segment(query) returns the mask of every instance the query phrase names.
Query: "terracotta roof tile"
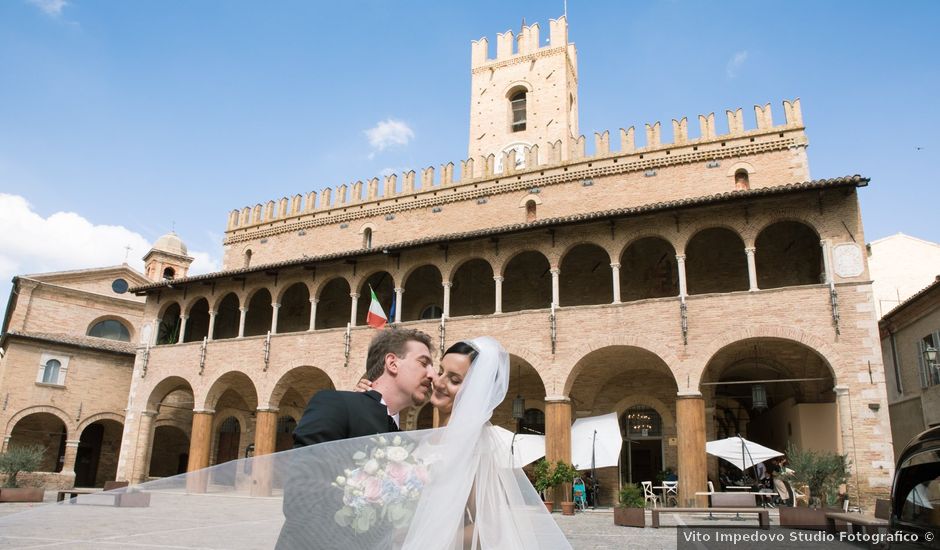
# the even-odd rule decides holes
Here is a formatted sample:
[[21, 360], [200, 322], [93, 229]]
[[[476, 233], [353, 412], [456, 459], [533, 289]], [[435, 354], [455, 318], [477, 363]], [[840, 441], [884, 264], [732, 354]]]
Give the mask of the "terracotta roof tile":
[[10, 331], [3, 336], [5, 340], [7, 336], [12, 336], [27, 339], [74, 346], [101, 351], [132, 355], [136, 355], [136, 349], [135, 345], [131, 343], [88, 336], [79, 336], [66, 334], [22, 331]]

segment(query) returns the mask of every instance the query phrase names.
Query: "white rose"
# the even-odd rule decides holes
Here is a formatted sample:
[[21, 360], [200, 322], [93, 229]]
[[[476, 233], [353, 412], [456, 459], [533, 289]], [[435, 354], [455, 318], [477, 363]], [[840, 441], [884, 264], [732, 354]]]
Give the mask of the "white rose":
[[376, 460], [371, 459], [365, 463], [363, 467], [364, 472], [370, 475], [375, 473], [378, 468], [378, 464]]
[[406, 460], [408, 457], [408, 451], [402, 447], [398, 446], [392, 446], [387, 449], [386, 452], [388, 459], [395, 462], [400, 462]]
[[378, 460], [380, 460], [384, 458], [385, 457], [385, 453], [382, 449], [378, 449], [373, 453], [373, 457]]
[[345, 484], [346, 480], [346, 478], [342, 476], [338, 476], [336, 479], [336, 484], [341, 486]]
[[393, 444], [393, 445], [397, 446], [401, 444], [401, 437], [399, 436], [395, 436], [392, 442]]

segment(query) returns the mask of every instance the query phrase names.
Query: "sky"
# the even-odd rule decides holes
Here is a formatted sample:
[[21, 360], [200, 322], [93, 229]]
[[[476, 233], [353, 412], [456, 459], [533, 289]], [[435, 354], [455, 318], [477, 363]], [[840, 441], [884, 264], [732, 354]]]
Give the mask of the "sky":
[[[142, 271], [142, 257], [160, 235], [175, 229], [195, 258], [191, 274], [219, 270], [228, 211], [403, 170], [460, 162], [467, 154], [470, 82], [470, 41], [486, 36], [495, 55], [495, 34], [538, 21], [546, 39], [549, 20], [564, 13], [564, 1], [391, 2], [378, 0], [345, 2], [204, 0], [197, 2], [154, 0], [3, 0], [0, 4], [0, 298], [8, 294], [13, 275], [127, 263]], [[697, 114], [715, 112], [720, 132], [726, 131], [725, 109], [744, 108], [747, 129], [755, 127], [752, 105], [772, 103], [775, 123], [783, 122], [782, 100], [800, 98], [809, 141], [810, 171], [814, 179], [860, 174], [872, 179], [860, 192], [866, 242], [900, 232], [940, 242], [938, 183], [940, 59], [940, 2], [663, 0], [643, 2], [568, 1], [569, 37], [578, 49], [580, 128], [592, 152], [594, 131], [611, 130], [614, 150], [619, 146], [619, 129], [662, 120], [664, 142], [671, 141], [671, 119], [688, 116], [691, 136], [698, 135]]]

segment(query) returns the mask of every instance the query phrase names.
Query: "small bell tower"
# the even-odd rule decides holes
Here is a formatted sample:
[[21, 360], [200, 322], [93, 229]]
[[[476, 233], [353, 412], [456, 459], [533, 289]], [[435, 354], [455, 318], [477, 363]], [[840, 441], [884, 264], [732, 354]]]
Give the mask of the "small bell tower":
[[150, 251], [144, 256], [145, 268], [145, 276], [155, 282], [169, 279], [181, 278], [186, 276], [190, 265], [195, 258], [188, 256], [187, 247], [175, 232], [171, 231], [157, 239]]

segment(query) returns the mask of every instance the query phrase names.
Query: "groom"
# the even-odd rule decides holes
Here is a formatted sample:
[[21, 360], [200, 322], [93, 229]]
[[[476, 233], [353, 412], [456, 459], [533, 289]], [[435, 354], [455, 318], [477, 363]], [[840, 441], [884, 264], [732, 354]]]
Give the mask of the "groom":
[[[372, 381], [372, 390], [367, 392], [320, 391], [311, 399], [293, 434], [295, 449], [310, 445], [389, 432], [399, 431], [399, 412], [410, 405], [422, 405], [429, 395], [434, 374], [430, 335], [414, 329], [388, 328], [380, 331], [373, 339], [368, 349], [366, 377]], [[357, 540], [348, 532], [334, 528], [333, 516], [342, 506], [340, 495], [329, 486], [337, 474], [334, 470], [339, 466], [327, 450], [320, 454], [311, 454], [295, 450], [288, 482], [284, 489], [283, 511], [286, 519], [277, 543], [277, 550], [354, 547], [366, 540]], [[330, 540], [323, 540], [324, 533], [330, 533]], [[383, 533], [375, 532], [370, 534], [380, 538]]]

